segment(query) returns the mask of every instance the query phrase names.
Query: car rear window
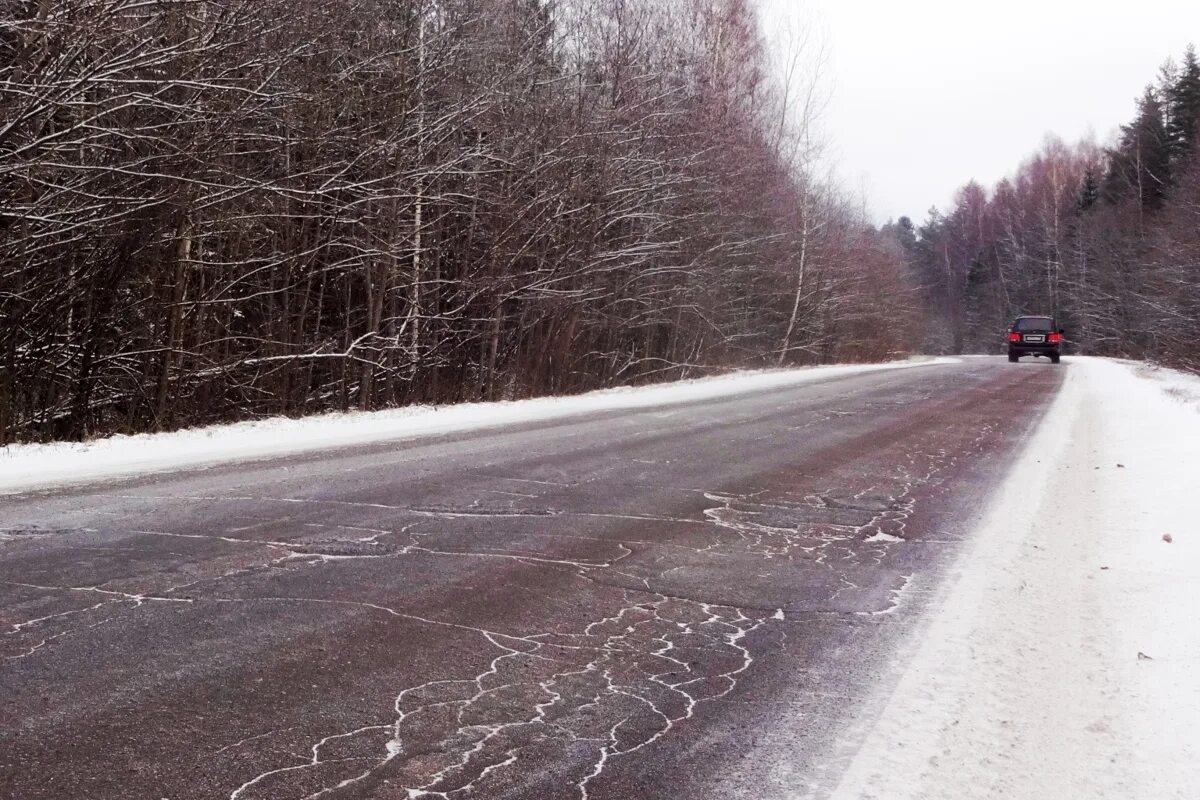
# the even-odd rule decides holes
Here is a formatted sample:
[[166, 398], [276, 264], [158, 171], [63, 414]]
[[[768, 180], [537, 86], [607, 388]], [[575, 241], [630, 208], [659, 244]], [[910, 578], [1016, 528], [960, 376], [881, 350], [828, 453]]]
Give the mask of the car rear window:
[[1016, 320], [1015, 329], [1019, 331], [1047, 331], [1052, 329], [1052, 321], [1050, 318], [1038, 317], [1029, 317]]

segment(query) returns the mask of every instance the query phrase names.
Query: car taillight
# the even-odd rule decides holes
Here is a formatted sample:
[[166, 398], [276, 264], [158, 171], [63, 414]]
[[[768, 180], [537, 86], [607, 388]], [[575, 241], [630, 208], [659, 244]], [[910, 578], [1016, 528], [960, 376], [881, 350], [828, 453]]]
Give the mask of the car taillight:
[[1051, 332], [1048, 337], [1048, 342], [1052, 344], [1058, 344], [1062, 342], [1062, 334], [1055, 332]]
[[1008, 336], [1009, 342], [1020, 342], [1021, 338], [1021, 334], [1017, 332], [1010, 332]]

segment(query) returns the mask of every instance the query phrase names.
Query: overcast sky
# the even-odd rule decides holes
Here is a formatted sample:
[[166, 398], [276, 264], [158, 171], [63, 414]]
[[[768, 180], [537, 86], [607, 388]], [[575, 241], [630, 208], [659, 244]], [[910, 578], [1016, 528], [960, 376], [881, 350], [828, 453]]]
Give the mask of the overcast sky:
[[989, 187], [1010, 172], [1052, 132], [1071, 142], [1093, 133], [1102, 144], [1134, 113], [1135, 101], [1169, 55], [1178, 60], [1189, 41], [1200, 45], [1200, 0], [906, 0], [761, 0], [769, 33], [789, 22], [814, 25], [827, 50], [827, 87], [831, 97], [821, 124], [846, 185], [865, 193], [869, 209], [880, 223], [906, 213], [920, 223], [930, 206], [947, 207], [957, 187], [973, 178]]

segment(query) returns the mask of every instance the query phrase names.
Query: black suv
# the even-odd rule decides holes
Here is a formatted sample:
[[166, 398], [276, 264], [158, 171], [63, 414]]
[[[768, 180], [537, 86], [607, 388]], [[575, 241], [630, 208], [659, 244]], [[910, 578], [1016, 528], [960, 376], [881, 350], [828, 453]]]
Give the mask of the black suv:
[[1064, 331], [1058, 328], [1053, 318], [1045, 316], [1023, 316], [1017, 318], [1008, 332], [1008, 361], [1017, 362], [1021, 356], [1032, 355], [1038, 357], [1046, 356], [1055, 364], [1059, 364]]

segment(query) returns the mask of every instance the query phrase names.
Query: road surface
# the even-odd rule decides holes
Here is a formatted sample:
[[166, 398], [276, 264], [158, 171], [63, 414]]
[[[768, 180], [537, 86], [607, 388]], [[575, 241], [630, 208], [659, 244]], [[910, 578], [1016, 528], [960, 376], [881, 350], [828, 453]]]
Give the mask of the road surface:
[[27, 800], [462, 798], [562, 800], [819, 797], [834, 785], [872, 698], [894, 681], [896, 656], [919, 631], [923, 610], [981, 509], [1070, 368], [970, 358], [961, 363], [855, 375], [758, 394], [230, 466], [0, 498], [0, 797]]

